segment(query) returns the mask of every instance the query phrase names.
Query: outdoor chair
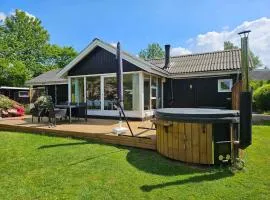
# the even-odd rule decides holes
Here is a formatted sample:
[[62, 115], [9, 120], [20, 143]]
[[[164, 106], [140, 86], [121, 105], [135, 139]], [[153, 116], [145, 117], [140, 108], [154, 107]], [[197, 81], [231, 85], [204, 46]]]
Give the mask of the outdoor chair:
[[37, 117], [38, 119], [38, 123], [41, 121], [42, 117], [46, 116], [46, 109], [42, 107], [38, 107], [36, 104], [30, 111], [30, 112], [32, 115], [32, 124], [34, 120], [34, 117]]
[[86, 122], [87, 120], [87, 104], [85, 103], [79, 103], [76, 108], [75, 108], [73, 113], [74, 117], [78, 118], [76, 119], [84, 118]]
[[48, 109], [48, 110], [49, 126], [54, 125], [52, 126], [56, 126], [56, 121], [57, 119], [62, 120], [64, 118], [66, 118], [67, 109], [55, 109], [53, 106]]

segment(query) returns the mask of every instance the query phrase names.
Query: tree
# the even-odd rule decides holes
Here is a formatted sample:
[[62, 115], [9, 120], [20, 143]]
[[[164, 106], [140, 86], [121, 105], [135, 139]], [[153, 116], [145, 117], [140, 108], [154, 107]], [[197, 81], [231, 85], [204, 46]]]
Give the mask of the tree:
[[144, 59], [151, 59], [164, 58], [165, 53], [164, 51], [158, 43], [151, 43], [153, 44], [148, 44], [148, 47], [147, 48], [140, 51], [139, 53], [139, 57], [143, 58]]
[[58, 68], [62, 68], [68, 64], [77, 54], [77, 52], [71, 47], [60, 47], [57, 45], [46, 45], [44, 53], [42, 63], [48, 67], [48, 68], [53, 69]]
[[14, 86], [20, 86], [24, 85], [25, 79], [26, 81], [29, 77], [29, 72], [23, 63], [20, 61], [12, 60], [14, 61], [7, 60], [9, 59], [0, 58], [0, 81], [1, 85]]
[[224, 44], [224, 50], [237, 49], [239, 48], [236, 46], [235, 47], [233, 43], [229, 41], [225, 41]]
[[3, 29], [1, 35], [5, 42], [7, 47], [4, 52], [4, 57], [8, 58], [12, 60], [17, 60], [21, 61], [25, 64], [32, 74], [34, 76], [38, 75], [44, 71], [44, 67], [40, 61], [42, 54], [44, 46], [48, 43], [49, 39], [49, 35], [47, 31], [41, 26], [41, 22], [38, 18], [31, 17], [24, 12], [17, 9], [14, 14], [9, 16], [5, 19]]
[[16, 10], [15, 13], [7, 17], [4, 21], [2, 26], [0, 26], [0, 58], [4, 58], [11, 63], [19, 61], [26, 67], [30, 76], [26, 76], [29, 78], [34, 77], [40, 74], [53, 68], [57, 68], [62, 67], [72, 60], [76, 56], [77, 52], [71, 47], [60, 47], [57, 45], [51, 45], [49, 42], [49, 34], [47, 30], [41, 25], [41, 21], [37, 18], [29, 15], [23, 11], [19, 10]]
[[[249, 53], [252, 60], [253, 66], [253, 68], [261, 67], [263, 65], [259, 57], [254, 54], [250, 49], [249, 52]], [[239, 49], [239, 47], [234, 45], [233, 43], [229, 41], [225, 41], [224, 44], [224, 50], [237, 49]]]

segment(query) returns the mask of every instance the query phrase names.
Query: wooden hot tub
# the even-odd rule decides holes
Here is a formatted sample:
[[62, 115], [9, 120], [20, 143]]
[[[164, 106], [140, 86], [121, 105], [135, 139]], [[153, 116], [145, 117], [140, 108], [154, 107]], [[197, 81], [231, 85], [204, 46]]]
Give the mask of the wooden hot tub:
[[190, 163], [211, 164], [230, 162], [232, 158], [232, 147], [233, 149], [232, 140], [238, 135], [239, 115], [238, 111], [231, 110], [211, 109], [181, 108], [167, 108], [156, 110], [157, 126], [157, 149], [159, 153], [169, 158]]

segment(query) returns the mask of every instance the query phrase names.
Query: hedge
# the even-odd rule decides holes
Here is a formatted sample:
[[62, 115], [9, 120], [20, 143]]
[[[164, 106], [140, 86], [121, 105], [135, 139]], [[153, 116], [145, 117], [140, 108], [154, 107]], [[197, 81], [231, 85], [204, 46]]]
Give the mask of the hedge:
[[266, 84], [256, 89], [254, 93], [254, 102], [256, 106], [257, 109], [261, 111], [270, 111], [270, 84]]

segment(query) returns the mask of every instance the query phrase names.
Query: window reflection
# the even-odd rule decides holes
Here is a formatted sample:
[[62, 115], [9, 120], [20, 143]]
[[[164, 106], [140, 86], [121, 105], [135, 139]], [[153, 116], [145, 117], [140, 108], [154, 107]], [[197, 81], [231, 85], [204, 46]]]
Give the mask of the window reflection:
[[86, 89], [87, 107], [89, 109], [101, 109], [101, 103], [100, 86], [100, 76], [96, 76], [98, 77], [87, 77], [86, 82]]
[[71, 81], [71, 103], [83, 103], [84, 101], [84, 78], [72, 78]]
[[161, 79], [157, 77], [152, 75], [144, 74], [144, 110], [147, 110], [161, 108], [161, 83], [162, 85]]
[[123, 85], [124, 103], [124, 109], [127, 110], [139, 110], [139, 100], [140, 102], [139, 95], [139, 75], [137, 74], [124, 74], [123, 79]]
[[150, 110], [150, 76], [146, 74], [144, 74], [144, 110]]
[[104, 77], [104, 110], [116, 110], [116, 108], [114, 106], [114, 102], [117, 98], [117, 81], [116, 77]]

